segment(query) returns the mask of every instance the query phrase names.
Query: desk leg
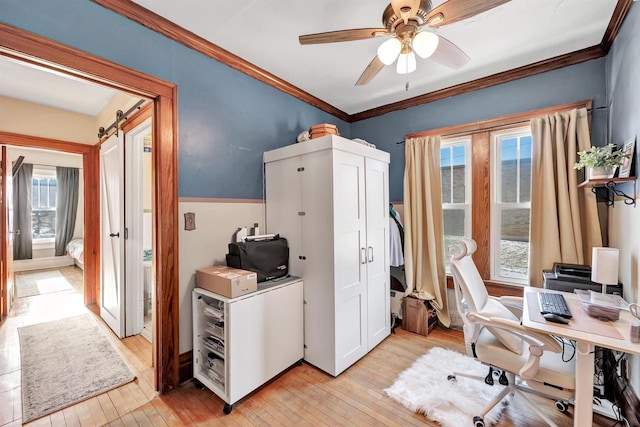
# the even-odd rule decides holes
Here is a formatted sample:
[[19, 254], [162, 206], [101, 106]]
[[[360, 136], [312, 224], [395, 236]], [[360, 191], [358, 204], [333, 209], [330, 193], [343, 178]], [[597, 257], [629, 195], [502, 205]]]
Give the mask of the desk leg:
[[575, 367], [576, 371], [576, 378], [575, 383], [576, 387], [575, 396], [574, 419], [574, 426], [579, 427], [592, 425], [593, 413], [593, 395], [594, 363], [594, 354], [595, 346], [592, 344], [578, 342], [577, 345], [577, 355]]

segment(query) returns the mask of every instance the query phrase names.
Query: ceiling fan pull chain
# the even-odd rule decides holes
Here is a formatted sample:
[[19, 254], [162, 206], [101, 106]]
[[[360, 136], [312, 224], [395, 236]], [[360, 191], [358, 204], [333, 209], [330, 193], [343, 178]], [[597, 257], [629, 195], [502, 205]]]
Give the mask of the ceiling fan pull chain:
[[[408, 92], [409, 88], [409, 78], [408, 80], [409, 73], [405, 74], [406, 78], [405, 88], [405, 92]], [[408, 58], [408, 54], [406, 58], [407, 66], [407, 71], [408, 69], [408, 63], [409, 59]]]

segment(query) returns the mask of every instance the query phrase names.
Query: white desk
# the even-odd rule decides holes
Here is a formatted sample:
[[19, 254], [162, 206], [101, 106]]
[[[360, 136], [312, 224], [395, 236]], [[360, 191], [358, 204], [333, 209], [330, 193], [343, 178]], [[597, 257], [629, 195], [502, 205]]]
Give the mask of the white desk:
[[[620, 335], [617, 339], [615, 331], [609, 337], [602, 333], [602, 328], [598, 334], [590, 332], [583, 326], [590, 322], [595, 327], [600, 326], [603, 322], [589, 317], [579, 306], [580, 300], [576, 294], [557, 292], [563, 294], [572, 313], [573, 317], [568, 325], [564, 325], [550, 322], [541, 323], [533, 320], [529, 308], [529, 304], [537, 308], [537, 300], [536, 291], [555, 292], [545, 289], [531, 288], [524, 291], [524, 308], [522, 320], [524, 326], [529, 329], [574, 340], [577, 342], [576, 357], [576, 384], [574, 418], [574, 426], [585, 426], [592, 425], [593, 406], [594, 352], [596, 346], [633, 354], [640, 354], [640, 344], [631, 343], [629, 337], [629, 326], [631, 321], [636, 319], [627, 311], [621, 311], [619, 320], [615, 322], [605, 322], [617, 331]], [[535, 306], [528, 300], [535, 299]], [[538, 317], [533, 312], [533, 318]]]

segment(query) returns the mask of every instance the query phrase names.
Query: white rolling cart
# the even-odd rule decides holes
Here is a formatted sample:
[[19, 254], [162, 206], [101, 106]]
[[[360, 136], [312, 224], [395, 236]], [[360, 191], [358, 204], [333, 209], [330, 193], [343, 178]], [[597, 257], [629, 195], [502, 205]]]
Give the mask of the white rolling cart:
[[283, 280], [259, 283], [256, 292], [233, 298], [228, 298], [201, 288], [195, 288], [192, 295], [193, 311], [193, 377], [225, 401], [224, 413], [229, 414], [236, 402], [292, 365], [300, 363], [304, 356], [303, 327], [303, 284], [302, 279], [291, 277]]

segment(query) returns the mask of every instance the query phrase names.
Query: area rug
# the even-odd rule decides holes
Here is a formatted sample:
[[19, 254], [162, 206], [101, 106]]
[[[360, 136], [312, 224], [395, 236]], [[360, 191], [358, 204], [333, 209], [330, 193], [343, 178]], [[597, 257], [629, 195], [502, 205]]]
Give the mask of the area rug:
[[[451, 350], [440, 348], [433, 348], [420, 358], [410, 367], [401, 373], [392, 386], [384, 390], [388, 396], [414, 412], [421, 413], [431, 420], [439, 422], [442, 426], [453, 427], [473, 425], [473, 417], [479, 414], [489, 401], [504, 388], [499, 385], [490, 386], [481, 381], [460, 377], [455, 381], [450, 381], [446, 378], [455, 371], [467, 373], [484, 377], [488, 372], [488, 368], [472, 358]], [[484, 417], [485, 425], [489, 426], [498, 420], [504, 406], [499, 404]]]
[[136, 378], [108, 340], [90, 314], [78, 316], [19, 328], [20, 348], [22, 376], [22, 396], [23, 424], [125, 384]]
[[16, 283], [17, 297], [19, 298], [33, 296], [43, 294], [72, 290], [73, 288], [63, 276], [56, 270], [25, 274], [16, 274]]

